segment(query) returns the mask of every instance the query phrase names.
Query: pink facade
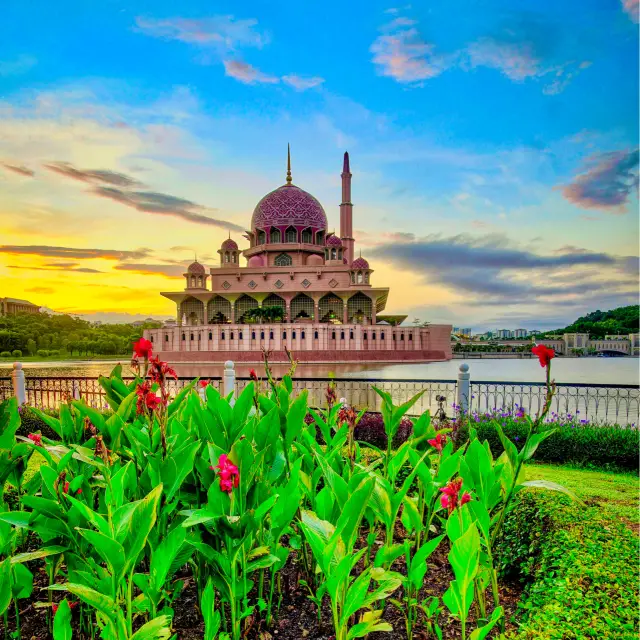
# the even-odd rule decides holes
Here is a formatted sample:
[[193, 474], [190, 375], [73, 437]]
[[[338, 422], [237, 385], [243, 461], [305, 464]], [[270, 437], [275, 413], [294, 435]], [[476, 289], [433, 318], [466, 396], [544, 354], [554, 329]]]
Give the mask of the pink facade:
[[[427, 327], [392, 327], [381, 314], [386, 305], [389, 289], [372, 285], [373, 272], [365, 258], [356, 256], [353, 230], [349, 157], [345, 152], [342, 176], [342, 201], [340, 205], [340, 236], [329, 233], [326, 215], [322, 206], [315, 198], [292, 183], [289, 161], [286, 183], [262, 198], [253, 213], [250, 230], [244, 234], [250, 246], [242, 251], [231, 237], [224, 241], [219, 251], [220, 265], [207, 271], [197, 260], [184, 273], [186, 286], [183, 291], [161, 293], [176, 303], [178, 326], [149, 330], [145, 333], [165, 359], [176, 361], [222, 361], [228, 359], [243, 361], [260, 361], [262, 349], [273, 351], [272, 360], [286, 359], [285, 346], [294, 353], [297, 360], [310, 362], [363, 361], [391, 362], [451, 359], [450, 325], [431, 325]], [[248, 266], [240, 266], [241, 253]]]

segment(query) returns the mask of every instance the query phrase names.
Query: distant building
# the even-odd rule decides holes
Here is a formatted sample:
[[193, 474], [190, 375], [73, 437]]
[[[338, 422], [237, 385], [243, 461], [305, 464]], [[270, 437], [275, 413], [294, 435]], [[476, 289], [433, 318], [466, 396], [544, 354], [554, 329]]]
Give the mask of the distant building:
[[540, 340], [538, 343], [554, 349], [557, 353], [565, 355], [580, 352], [598, 352], [621, 353], [625, 355], [634, 356], [640, 355], [640, 334], [636, 333], [627, 335], [611, 335], [607, 336], [603, 339], [590, 339], [588, 333], [566, 333], [561, 337]]
[[459, 335], [461, 330], [460, 329], [459, 327], [452, 327], [452, 334], [455, 335]]
[[0, 316], [15, 315], [24, 313], [29, 314], [34, 314], [39, 312], [40, 307], [26, 300], [4, 297], [6, 298], [0, 298]]
[[513, 337], [513, 333], [511, 330], [505, 329], [501, 329], [496, 331], [496, 337], [500, 339], [508, 339]]
[[462, 328], [461, 331], [462, 335], [469, 336], [471, 336], [472, 330], [471, 328]]
[[529, 330], [529, 335], [532, 336], [536, 336], [540, 334], [542, 332], [538, 330], [531, 330], [530, 332]]
[[528, 335], [528, 331], [525, 329], [516, 329], [513, 333], [514, 337], [517, 338], [526, 338]]

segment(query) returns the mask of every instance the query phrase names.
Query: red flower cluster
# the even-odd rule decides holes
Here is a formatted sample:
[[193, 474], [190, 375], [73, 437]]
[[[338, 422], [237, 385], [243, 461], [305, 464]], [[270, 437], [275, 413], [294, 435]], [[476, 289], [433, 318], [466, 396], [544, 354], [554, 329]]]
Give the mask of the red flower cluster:
[[136, 413], [138, 415], [143, 415], [145, 408], [152, 412], [160, 405], [162, 401], [151, 389], [149, 382], [145, 382], [142, 384], [137, 386], [136, 391], [137, 396]]
[[339, 411], [337, 416], [338, 424], [341, 425], [347, 423], [350, 429], [353, 429], [355, 426], [357, 418], [357, 414], [355, 410], [351, 407], [343, 406]]
[[[66, 481], [63, 488], [63, 492], [64, 494], [68, 494], [70, 482]], [[76, 494], [81, 494], [82, 492], [82, 488], [80, 488], [76, 490]]]
[[154, 383], [163, 384], [164, 380], [169, 376], [173, 377], [174, 379], [178, 378], [177, 374], [173, 368], [166, 362], [160, 361], [158, 355], [154, 358], [150, 358], [149, 363], [150, 363], [149, 376]]
[[38, 446], [42, 447], [43, 445], [42, 441], [41, 436], [40, 434], [28, 434], [28, 439], [29, 439], [36, 445], [34, 446]]
[[211, 470], [219, 469], [216, 472], [220, 479], [220, 486], [221, 490], [231, 493], [233, 488], [237, 488], [239, 485], [239, 471], [236, 465], [230, 462], [228, 457], [226, 454], [222, 454], [219, 458], [217, 465], [210, 467]]
[[448, 513], [451, 514], [457, 507], [465, 504], [471, 500], [471, 496], [468, 492], [464, 492], [461, 497], [459, 495], [462, 488], [462, 479], [460, 478], [450, 481], [445, 487], [439, 489], [443, 494], [441, 497], [441, 507], [448, 509]]
[[255, 369], [251, 368], [249, 372], [249, 376], [251, 380], [257, 383], [258, 381], [258, 377], [256, 372]]
[[199, 383], [200, 387], [204, 389], [205, 388], [209, 385], [210, 381], [208, 380], [200, 380]]
[[[59, 607], [59, 603], [53, 603], [52, 606], [52, 610], [54, 615], [56, 614]], [[77, 601], [75, 602], [69, 602], [69, 606], [71, 610], [78, 606], [79, 603]]]
[[140, 338], [139, 340], [134, 343], [133, 348], [134, 354], [136, 358], [142, 358], [146, 360], [150, 358], [152, 353], [153, 344], [148, 340], [144, 338]]
[[555, 357], [555, 353], [553, 349], [549, 348], [544, 345], [540, 344], [532, 348], [532, 353], [537, 356], [542, 367], [547, 367], [550, 363], [551, 359]]
[[441, 453], [444, 447], [448, 441], [446, 435], [440, 433], [436, 435], [436, 438], [426, 441], [432, 446], [440, 453]]
[[337, 397], [335, 386], [331, 384], [328, 384], [325, 394], [328, 406], [330, 408], [336, 403]]

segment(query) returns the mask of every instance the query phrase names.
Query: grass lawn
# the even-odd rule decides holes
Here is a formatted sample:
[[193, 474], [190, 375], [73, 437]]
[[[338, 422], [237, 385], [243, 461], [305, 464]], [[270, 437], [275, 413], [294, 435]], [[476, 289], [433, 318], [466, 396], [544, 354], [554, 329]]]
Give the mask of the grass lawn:
[[558, 483], [569, 489], [590, 506], [596, 506], [611, 517], [619, 519], [631, 526], [637, 531], [640, 526], [639, 495], [640, 484], [638, 476], [630, 473], [618, 473], [546, 464], [527, 464], [524, 469], [524, 480], [542, 479]]

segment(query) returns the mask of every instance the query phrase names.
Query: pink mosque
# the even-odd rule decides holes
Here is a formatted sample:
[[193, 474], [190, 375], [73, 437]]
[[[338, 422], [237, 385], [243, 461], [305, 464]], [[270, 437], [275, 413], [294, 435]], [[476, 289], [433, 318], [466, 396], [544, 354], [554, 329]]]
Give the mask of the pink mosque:
[[[219, 250], [220, 264], [208, 271], [196, 260], [186, 269], [184, 291], [160, 293], [177, 305], [177, 324], [145, 331], [145, 336], [152, 341], [163, 359], [173, 362], [259, 362], [264, 349], [270, 351], [272, 362], [287, 361], [285, 347], [292, 352], [296, 360], [309, 363], [437, 361], [451, 359], [451, 325], [402, 326], [406, 316], [383, 315], [390, 289], [373, 285], [373, 271], [365, 258], [356, 255], [353, 231], [349, 154], [345, 152], [342, 174], [342, 198], [340, 206], [340, 235], [329, 232], [326, 213], [317, 199], [292, 183], [290, 157], [288, 161], [286, 183], [263, 197], [253, 211], [250, 231], [245, 232], [249, 247], [241, 251], [233, 239], [224, 240]], [[246, 259], [246, 266], [240, 266], [240, 254]]]

